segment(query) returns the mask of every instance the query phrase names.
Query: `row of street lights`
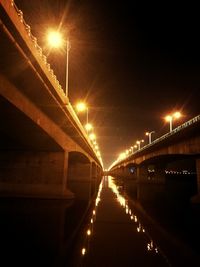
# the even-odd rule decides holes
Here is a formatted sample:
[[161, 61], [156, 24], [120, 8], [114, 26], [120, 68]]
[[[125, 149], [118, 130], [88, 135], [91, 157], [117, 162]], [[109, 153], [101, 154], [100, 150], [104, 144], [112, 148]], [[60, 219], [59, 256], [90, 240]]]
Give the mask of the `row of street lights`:
[[[144, 140], [142, 139], [136, 141], [135, 145], [131, 146], [130, 149], [126, 149], [126, 151], [121, 153], [120, 154], [117, 161], [119, 161], [124, 159], [130, 154], [128, 153], [133, 153], [134, 148], [138, 150], [142, 149], [141, 148], [141, 143], [144, 143]], [[165, 119], [166, 122], [169, 122], [169, 129], [171, 133], [173, 130], [173, 121], [174, 119], [178, 119], [183, 115], [178, 111], [174, 113], [166, 116]], [[149, 137], [149, 142], [147, 143], [151, 144], [152, 142], [152, 134], [156, 133], [154, 132], [156, 131], [149, 131], [151, 132], [146, 132], [145, 135]]]
[[[69, 64], [69, 55], [70, 45], [69, 40], [64, 40], [60, 32], [58, 31], [49, 31], [47, 35], [47, 39], [48, 43], [51, 48], [61, 48], [65, 46], [66, 50], [66, 76], [65, 93], [68, 98], [69, 88], [68, 90], [69, 84], [68, 72]], [[76, 106], [76, 111], [79, 112], [86, 112], [86, 123], [84, 128], [85, 128], [87, 135], [92, 143], [94, 147], [96, 154], [101, 162], [102, 164], [102, 160], [98, 145], [96, 141], [96, 136], [93, 131], [92, 133], [93, 128], [92, 124], [89, 123], [89, 112], [88, 107], [85, 103], [81, 102], [79, 102]]]
[[[69, 56], [70, 44], [68, 40], [64, 40], [62, 37], [61, 33], [58, 31], [49, 31], [47, 37], [48, 43], [50, 47], [55, 48], [60, 48], [64, 46], [66, 47], [66, 78], [65, 93], [68, 98], [68, 87], [69, 81], [68, 74], [69, 60]], [[89, 123], [88, 116], [88, 107], [84, 104], [86, 103], [78, 103], [77, 106], [77, 111], [79, 112], [86, 111], [86, 115], [87, 115], [86, 119], [86, 123], [85, 127], [87, 134], [93, 129], [93, 126]], [[181, 117], [181, 113], [180, 112], [176, 112], [174, 113], [166, 116], [165, 119], [169, 124], [171, 133], [173, 130], [173, 120]], [[125, 156], [128, 152], [126, 151], [132, 151], [133, 154], [133, 148], [138, 148], [139, 151], [142, 145], [140, 144], [144, 142], [143, 138], [142, 140], [137, 140], [135, 145], [130, 150], [126, 150]], [[146, 136], [150, 137], [149, 138], [149, 144], [151, 144], [152, 140], [152, 134], [156, 132], [154, 131], [150, 131], [152, 132], [146, 132]], [[90, 132], [89, 136], [90, 140], [95, 141], [95, 134]], [[124, 153], [120, 153], [120, 158], [124, 158]], [[97, 151], [99, 155], [100, 155], [100, 151]], [[96, 147], [98, 147], [97, 144]]]
[[86, 122], [85, 127], [84, 127], [86, 131], [88, 136], [92, 143], [96, 152], [96, 153], [102, 163], [101, 155], [99, 149], [99, 147], [96, 140], [96, 136], [94, 132], [93, 131], [94, 128], [92, 124], [90, 123], [89, 122], [89, 110], [87, 104], [83, 102], [79, 102], [78, 104], [77, 102], [76, 109], [78, 113], [80, 112], [84, 112], [85, 110], [86, 114]]

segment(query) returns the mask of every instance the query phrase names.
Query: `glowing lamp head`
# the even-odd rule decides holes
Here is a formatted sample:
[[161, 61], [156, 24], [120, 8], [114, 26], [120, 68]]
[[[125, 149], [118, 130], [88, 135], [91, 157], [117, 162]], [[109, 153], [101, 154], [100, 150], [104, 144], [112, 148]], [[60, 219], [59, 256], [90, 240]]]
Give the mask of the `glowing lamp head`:
[[168, 122], [172, 120], [172, 116], [168, 115], [165, 117], [166, 122], [167, 121]]
[[146, 132], [145, 135], [148, 136], [149, 134], [149, 132]]
[[85, 110], [87, 109], [85, 108], [87, 108], [85, 103], [81, 102], [77, 104], [76, 107], [77, 111], [81, 112]]
[[97, 136], [93, 133], [92, 132], [89, 136], [90, 140], [94, 140], [96, 137]]
[[89, 123], [88, 122], [85, 126], [85, 128], [87, 131], [91, 131], [93, 128], [93, 126]]
[[52, 47], [53, 47], [57, 48], [62, 46], [63, 44], [63, 39], [61, 33], [60, 33], [57, 31], [49, 31], [47, 37], [48, 44]]
[[181, 117], [181, 113], [180, 112], [176, 112], [172, 115], [175, 116], [173, 117], [177, 119]]

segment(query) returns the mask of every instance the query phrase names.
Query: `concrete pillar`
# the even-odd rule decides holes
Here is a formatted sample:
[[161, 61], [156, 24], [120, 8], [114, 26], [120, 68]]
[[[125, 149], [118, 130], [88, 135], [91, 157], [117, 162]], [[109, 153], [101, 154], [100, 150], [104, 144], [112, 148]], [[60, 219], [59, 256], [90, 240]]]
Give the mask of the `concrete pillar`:
[[143, 165], [144, 166], [138, 166], [136, 169], [136, 173], [137, 181], [140, 182], [147, 182], [148, 180], [148, 171], [147, 166]]
[[68, 152], [42, 152], [36, 151], [32, 152], [26, 151], [5, 151], [0, 153], [0, 195], [11, 196], [15, 197], [19, 196], [28, 197], [51, 198], [72, 198], [73, 194], [69, 191], [66, 185], [67, 175], [67, 162]]
[[91, 164], [90, 162], [86, 163], [78, 162], [73, 162], [69, 164], [68, 169], [68, 174], [67, 185], [70, 190], [74, 193], [75, 197], [84, 201], [90, 201], [91, 197], [91, 183], [92, 169]]
[[191, 202], [194, 203], [200, 203], [200, 158], [197, 158], [196, 161], [196, 168], [197, 184], [197, 195], [195, 195], [195, 196], [191, 198]]
[[200, 159], [196, 159], [196, 168], [197, 178], [197, 182], [198, 194], [200, 194]]
[[102, 170], [98, 165], [97, 166], [95, 162], [92, 162], [91, 165], [91, 171], [92, 169], [91, 174], [91, 197], [93, 197], [96, 193], [97, 195], [98, 188], [102, 178], [103, 172], [102, 174]]
[[153, 179], [152, 180], [156, 183], [165, 183], [165, 171], [166, 165], [162, 163], [157, 163], [155, 166]]

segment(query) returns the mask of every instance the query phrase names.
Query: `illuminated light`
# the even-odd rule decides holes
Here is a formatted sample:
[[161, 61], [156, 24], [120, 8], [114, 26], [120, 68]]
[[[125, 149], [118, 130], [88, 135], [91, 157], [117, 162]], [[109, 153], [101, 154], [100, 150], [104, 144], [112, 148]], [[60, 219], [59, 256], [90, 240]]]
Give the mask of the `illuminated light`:
[[119, 156], [119, 160], [122, 160], [126, 158], [126, 153], [121, 153]]
[[168, 122], [172, 120], [172, 116], [171, 115], [167, 115], [165, 118], [166, 121]]
[[153, 241], [151, 239], [150, 243], [147, 244], [147, 247], [148, 251], [153, 250]]
[[132, 214], [130, 218], [131, 218], [132, 221], [134, 219]]
[[177, 119], [181, 117], [182, 116], [180, 112], [176, 111], [178, 112], [176, 112], [172, 115]]
[[86, 249], [84, 248], [82, 248], [81, 253], [83, 255], [87, 254], [86, 253]]
[[81, 112], [87, 109], [86, 104], [82, 102], [79, 102], [76, 106], [77, 111]]
[[126, 214], [130, 213], [129, 212], [128, 208], [126, 206]]
[[91, 230], [89, 228], [87, 231], [87, 235], [90, 236], [91, 234]]
[[96, 213], [94, 209], [93, 211], [93, 215], [97, 214]]
[[155, 248], [155, 252], [158, 253], [158, 248]]
[[63, 39], [61, 33], [57, 31], [49, 31], [47, 35], [47, 39], [48, 43], [51, 47], [53, 47], [57, 48], [62, 46], [63, 44]]
[[99, 149], [98, 145], [95, 145], [95, 149], [98, 150]]
[[93, 219], [92, 218], [90, 222], [93, 223]]
[[132, 211], [131, 213], [131, 209], [129, 209], [129, 213], [131, 216]]
[[88, 131], [91, 131], [93, 128], [92, 124], [88, 123], [85, 125], [85, 129]]
[[134, 221], [137, 222], [137, 216], [134, 216]]
[[101, 155], [99, 151], [96, 152], [97, 156], [100, 156]]
[[145, 229], [143, 227], [142, 232], [145, 232]]
[[93, 133], [92, 132], [89, 136], [90, 140], [94, 140], [96, 137], [97, 136]]
[[98, 204], [100, 201], [101, 200], [100, 197], [97, 197], [95, 203], [96, 206], [98, 206]]
[[138, 228], [137, 226], [137, 231], [140, 232], [141, 230], [141, 224], [139, 224]]

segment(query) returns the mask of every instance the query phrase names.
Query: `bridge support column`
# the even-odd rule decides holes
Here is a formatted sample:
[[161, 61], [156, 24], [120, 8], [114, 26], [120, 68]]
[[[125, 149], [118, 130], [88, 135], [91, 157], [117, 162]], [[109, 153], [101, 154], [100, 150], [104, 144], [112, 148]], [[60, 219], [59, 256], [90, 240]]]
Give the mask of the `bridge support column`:
[[76, 198], [80, 199], [87, 202], [90, 201], [91, 197], [92, 185], [92, 163], [88, 162], [89, 163], [74, 162], [70, 164], [68, 170], [67, 185], [70, 190], [74, 193]]
[[0, 153], [0, 195], [6, 196], [19, 197], [27, 197], [50, 198], [73, 198], [73, 194], [66, 188], [68, 153], [66, 152], [42, 152], [36, 151], [32, 152], [24, 151], [5, 151]]
[[196, 166], [197, 182], [197, 195], [195, 195], [195, 196], [191, 198], [191, 202], [196, 203], [200, 203], [200, 158], [196, 159]]
[[93, 197], [96, 193], [98, 189], [98, 169], [97, 165], [93, 162], [91, 164], [91, 196]]
[[144, 166], [138, 166], [136, 169], [136, 173], [138, 183], [139, 182], [147, 182], [148, 180], [148, 170], [146, 165]]
[[165, 181], [165, 166], [162, 164], [158, 164], [154, 166], [143, 165], [138, 167], [137, 168], [137, 178], [138, 182], [158, 183], [164, 183]]
[[166, 168], [165, 164], [161, 164], [159, 163], [155, 165], [154, 170], [153, 180], [156, 183], [165, 183], [165, 166]]

